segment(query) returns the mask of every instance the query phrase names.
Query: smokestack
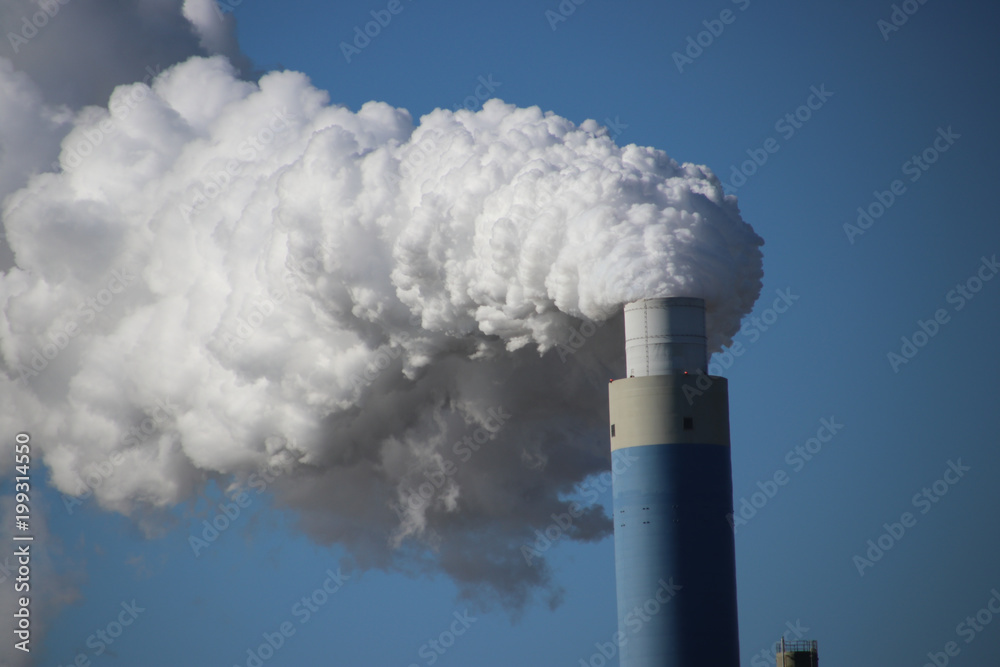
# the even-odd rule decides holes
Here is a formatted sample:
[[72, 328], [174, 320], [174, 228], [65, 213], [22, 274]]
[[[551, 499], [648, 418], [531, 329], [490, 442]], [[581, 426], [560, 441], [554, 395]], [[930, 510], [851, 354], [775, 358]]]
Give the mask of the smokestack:
[[640, 300], [625, 307], [626, 365], [629, 377], [609, 384], [617, 596], [621, 667], [684, 667], [705, 663], [725, 667], [739, 667], [734, 533], [727, 517], [733, 511], [727, 380], [705, 374], [707, 366], [704, 299], [677, 297]]
[[636, 377], [701, 372], [707, 372], [707, 365], [704, 300], [696, 298], [675, 297], [643, 300], [625, 305], [626, 363], [629, 377]]

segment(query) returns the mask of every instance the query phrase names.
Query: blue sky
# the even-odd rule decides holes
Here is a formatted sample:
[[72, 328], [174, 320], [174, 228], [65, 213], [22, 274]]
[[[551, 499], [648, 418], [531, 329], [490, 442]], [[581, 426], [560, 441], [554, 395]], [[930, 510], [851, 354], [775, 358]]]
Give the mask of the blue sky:
[[[743, 353], [725, 359], [730, 388], [734, 497], [746, 509], [736, 535], [742, 665], [754, 667], [780, 635], [817, 639], [824, 664], [923, 665], [953, 642], [949, 665], [984, 667], [1000, 656], [1000, 615], [982, 611], [1000, 588], [997, 476], [1000, 470], [996, 332], [1000, 326], [1000, 237], [994, 191], [1000, 174], [996, 79], [1000, 48], [994, 34], [1000, 11], [993, 3], [898, 2], [913, 12], [891, 30], [894, 3], [713, 2], [452, 2], [425, 0], [342, 2], [244, 0], [232, 9], [242, 50], [260, 70], [287, 68], [303, 72], [336, 103], [355, 109], [372, 99], [407, 109], [415, 119], [439, 107], [478, 106], [477, 90], [520, 106], [537, 106], [579, 123], [591, 118], [608, 127], [619, 143], [655, 146], [677, 160], [707, 165], [738, 195], [741, 214], [765, 240], [762, 296], [736, 339]], [[70, 665], [81, 654], [94, 665], [248, 665], [248, 656], [283, 627], [292, 629], [264, 665], [584, 665], [615, 632], [613, 542], [558, 542], [547, 554], [565, 598], [554, 608], [534, 603], [519, 614], [480, 608], [444, 576], [412, 576], [376, 570], [336, 576], [344, 553], [338, 544], [315, 544], [295, 529], [295, 518], [252, 489], [231, 525], [196, 556], [188, 541], [214, 513], [221, 491], [212, 485], [198, 504], [174, 508], [175, 525], [148, 540], [130, 519], [98, 510], [92, 499], [68, 510], [54, 489], [43, 498], [50, 528], [81, 597], [52, 620], [37, 665]], [[112, 644], [90, 639], [132, 601], [143, 610]], [[343, 47], [373, 18], [392, 18], [348, 63]], [[819, 448], [813, 439], [824, 423], [843, 425]], [[860, 208], [873, 217], [855, 232]], [[769, 310], [785, 294], [786, 312]], [[451, 644], [437, 652], [430, 640]]]

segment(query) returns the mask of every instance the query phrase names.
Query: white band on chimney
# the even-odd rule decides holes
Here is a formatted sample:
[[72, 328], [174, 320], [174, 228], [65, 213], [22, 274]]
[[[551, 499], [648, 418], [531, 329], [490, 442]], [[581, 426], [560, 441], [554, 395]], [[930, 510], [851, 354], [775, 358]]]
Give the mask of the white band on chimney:
[[690, 297], [668, 297], [642, 300], [625, 305], [626, 370], [629, 377], [707, 372], [705, 305], [703, 299]]

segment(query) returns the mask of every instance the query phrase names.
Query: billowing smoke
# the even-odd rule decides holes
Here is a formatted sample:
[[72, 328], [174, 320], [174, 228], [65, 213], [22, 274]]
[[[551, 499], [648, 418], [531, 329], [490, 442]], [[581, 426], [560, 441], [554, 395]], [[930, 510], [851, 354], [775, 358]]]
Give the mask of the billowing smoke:
[[192, 58], [142, 83], [116, 87], [107, 104], [74, 113], [61, 147], [59, 171], [37, 175], [5, 201], [2, 217], [18, 265], [0, 278], [0, 348], [6, 374], [0, 423], [8, 434], [32, 423], [55, 485], [66, 494], [92, 493], [104, 508], [155, 522], [156, 512], [192, 498], [211, 481], [238, 490], [268, 471], [268, 488], [314, 540], [344, 545], [359, 566], [446, 572], [471, 597], [518, 608], [538, 594], [553, 604], [559, 597], [536, 532], [591, 542], [611, 534], [611, 524], [587, 480], [609, 469], [605, 385], [624, 370], [620, 312], [624, 303], [643, 297], [694, 295], [708, 300], [711, 347], [727, 344], [762, 288], [761, 241], [706, 167], [677, 163], [653, 148], [616, 146], [603, 128], [491, 99], [479, 112], [435, 110], [415, 123], [407, 111], [371, 101], [356, 112], [333, 105], [300, 74], [280, 71], [248, 84], [222, 56]]
[[[107, 106], [109, 94], [120, 84], [152, 79], [159, 71], [194, 55], [226, 54], [246, 75], [250, 74], [250, 62], [239, 52], [232, 17], [216, 10], [214, 0], [71, 0], [0, 0], [0, 147], [0, 201], [26, 184], [32, 175], [57, 170], [60, 151], [88, 151], [87, 142], [63, 147], [63, 139], [74, 127], [85, 104]], [[45, 548], [32, 558], [32, 634], [35, 646], [42, 645], [48, 620], [76, 595], [75, 585], [82, 576], [73, 562], [49, 556], [60, 553], [60, 537], [45, 530], [44, 495], [36, 487], [33, 494], [32, 532]], [[13, 462], [13, 434], [43, 422], [45, 417], [17, 418], [11, 395], [23, 387], [0, 382], [0, 398], [4, 405], [2, 423], [9, 429], [1, 447], [6, 466]], [[19, 594], [13, 586], [10, 558], [1, 561], [0, 616], [13, 620]], [[0, 643], [0, 664], [13, 666], [30, 664], [32, 655], [16, 649], [13, 642]], [[0, 271], [8, 271], [16, 262], [5, 238], [0, 234]], [[1, 499], [7, 530], [12, 529], [13, 496]], [[35, 407], [43, 410], [48, 398], [41, 398]], [[32, 403], [39, 398], [21, 397]], [[0, 332], [0, 347], [6, 335]]]
[[[112, 3], [102, 0], [0, 0], [0, 125], [0, 200], [23, 185], [32, 174], [54, 170], [62, 139], [74, 125], [74, 114], [85, 104], [107, 105], [109, 96], [117, 85], [139, 81], [150, 82], [159, 71], [195, 55], [224, 54], [246, 75], [250, 75], [251, 63], [239, 50], [232, 16], [219, 11], [215, 0], [122, 0]], [[0, 269], [8, 269], [12, 263], [8, 246], [0, 239]]]
[[0, 0], [0, 56], [7, 58], [46, 92], [47, 102], [75, 107], [84, 104], [105, 104], [113, 88], [121, 83], [144, 80], [150, 70], [156, 71], [197, 54], [223, 54], [243, 70], [250, 70], [249, 60], [240, 53], [235, 35], [233, 15], [220, 12], [215, 0], [118, 0], [112, 3], [105, 0]]

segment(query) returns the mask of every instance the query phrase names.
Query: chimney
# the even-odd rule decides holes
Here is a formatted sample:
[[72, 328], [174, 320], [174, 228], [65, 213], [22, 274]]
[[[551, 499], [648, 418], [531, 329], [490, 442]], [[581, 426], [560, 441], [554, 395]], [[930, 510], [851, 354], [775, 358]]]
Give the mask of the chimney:
[[699, 663], [719, 667], [739, 667], [739, 658], [732, 489], [727, 379], [707, 375], [705, 303], [700, 298], [675, 297], [641, 300], [625, 306], [626, 370], [628, 377], [609, 384], [618, 623], [621, 667], [691, 667]]

